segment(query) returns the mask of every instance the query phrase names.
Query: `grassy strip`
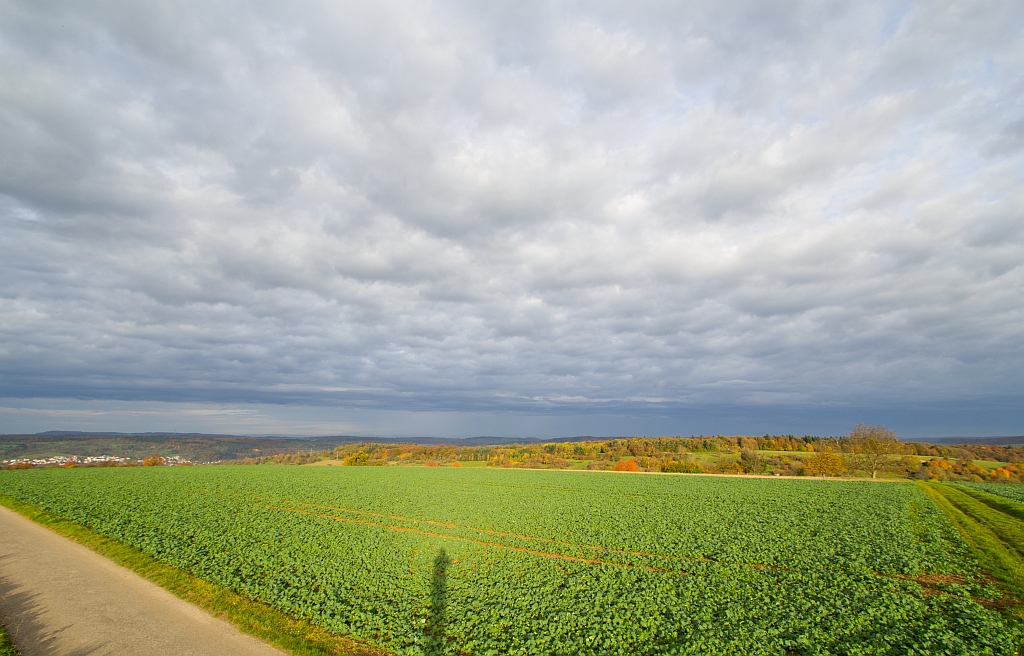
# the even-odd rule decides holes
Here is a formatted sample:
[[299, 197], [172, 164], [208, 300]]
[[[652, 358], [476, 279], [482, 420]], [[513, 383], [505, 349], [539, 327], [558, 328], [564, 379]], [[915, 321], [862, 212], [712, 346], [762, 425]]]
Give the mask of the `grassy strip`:
[[[989, 505], [967, 493], [960, 486], [939, 485], [940, 492], [959, 510], [975, 521], [983, 525], [997, 536], [1007, 550], [1015, 553], [1024, 565], [1024, 522]], [[1024, 576], [1024, 566], [1020, 573]]]
[[[991, 575], [1005, 592], [1016, 600], [1024, 600], [1024, 560], [1015, 547], [1005, 541], [999, 533], [1006, 529], [1009, 522], [1021, 523], [988, 507], [951, 486], [920, 483], [920, 487], [937, 504], [961, 535], [981, 567]], [[1024, 620], [1024, 609], [1017, 603], [1005, 611], [1008, 615], [1018, 621]]]
[[4, 627], [0, 624], [0, 656], [18, 656], [10, 640], [9, 636]]
[[[295, 655], [308, 656], [384, 656], [386, 652], [331, 633], [304, 620], [293, 618], [271, 607], [200, 579], [184, 571], [161, 562], [135, 548], [101, 535], [85, 527], [4, 495], [0, 495], [0, 504], [50, 529], [91, 549], [101, 555], [159, 585], [182, 599], [194, 604], [233, 624], [241, 630]], [[9, 656], [1, 648], [0, 656]]]

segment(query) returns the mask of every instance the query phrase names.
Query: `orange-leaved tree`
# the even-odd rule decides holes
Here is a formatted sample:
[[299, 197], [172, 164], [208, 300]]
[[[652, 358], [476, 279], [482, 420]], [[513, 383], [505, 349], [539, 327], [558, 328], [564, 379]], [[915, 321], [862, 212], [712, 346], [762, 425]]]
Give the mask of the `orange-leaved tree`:
[[614, 468], [614, 471], [636, 472], [640, 470], [635, 460], [622, 460], [617, 463]]

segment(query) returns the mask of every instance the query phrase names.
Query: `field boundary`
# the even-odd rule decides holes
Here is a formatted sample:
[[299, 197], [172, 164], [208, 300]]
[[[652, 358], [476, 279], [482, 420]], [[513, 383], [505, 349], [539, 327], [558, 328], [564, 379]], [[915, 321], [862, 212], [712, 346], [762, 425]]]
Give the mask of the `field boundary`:
[[[485, 465], [462, 466], [466, 469], [487, 469], [495, 471], [538, 471], [595, 474], [613, 474], [617, 475], [630, 474], [665, 476], [697, 476], [729, 478], [786, 480], [852, 481], [857, 482], [914, 484], [915, 481], [905, 478], [873, 478], [866, 476], [853, 476], [835, 475], [829, 476], [813, 475], [730, 473], [696, 472], [632, 471], [616, 471], [612, 469], [595, 470], [567, 468], [543, 467], [493, 467]], [[344, 467], [341, 460], [329, 459], [293, 466], [308, 467]], [[397, 465], [386, 465], [386, 467], [398, 467], [436, 469], [419, 463], [410, 463]], [[452, 469], [452, 465], [446, 464], [437, 466], [437, 469]], [[458, 462], [482, 462], [480, 461], [454, 461]], [[365, 467], [368, 465], [354, 465], [360, 467]]]
[[920, 487], [936, 503], [959, 533], [977, 561], [1007, 597], [999, 606], [1004, 615], [1024, 625], [1024, 560], [1021, 553], [1022, 545], [1014, 539], [1024, 528], [1024, 522], [1017, 518], [987, 504], [961, 487], [947, 484], [921, 483]]
[[[164, 563], [130, 546], [99, 534], [86, 527], [5, 495], [0, 495], [0, 504], [130, 570], [185, 600], [230, 623], [242, 631], [298, 656], [389, 656], [390, 652], [344, 637], [333, 634], [305, 620], [293, 618], [267, 605], [201, 579], [185, 571]], [[1, 647], [0, 656], [7, 656]]]

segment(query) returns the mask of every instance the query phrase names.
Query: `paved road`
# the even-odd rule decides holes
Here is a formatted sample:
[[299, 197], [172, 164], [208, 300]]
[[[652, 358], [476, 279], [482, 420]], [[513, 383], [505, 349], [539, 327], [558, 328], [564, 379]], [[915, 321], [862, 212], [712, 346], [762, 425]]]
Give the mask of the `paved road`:
[[6, 508], [0, 506], [0, 616], [21, 656], [95, 656], [106, 655], [161, 656], [226, 655], [279, 656], [284, 653], [242, 632], [124, 568]]

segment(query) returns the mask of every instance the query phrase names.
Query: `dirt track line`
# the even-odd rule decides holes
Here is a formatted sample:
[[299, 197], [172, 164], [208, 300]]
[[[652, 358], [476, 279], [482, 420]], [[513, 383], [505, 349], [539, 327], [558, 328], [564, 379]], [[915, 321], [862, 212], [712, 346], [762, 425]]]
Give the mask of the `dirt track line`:
[[394, 526], [377, 522], [349, 517], [344, 517], [295, 508], [284, 508], [277, 506], [266, 505], [265, 507], [337, 521], [378, 527], [401, 533], [412, 533], [437, 538], [448, 539], [518, 552], [543, 557], [581, 563], [612, 566], [633, 569], [644, 569], [657, 573], [669, 573], [690, 576], [689, 572], [655, 568], [650, 566], [589, 559], [550, 552], [546, 552], [508, 545], [496, 542], [492, 542], [413, 528]]
[[[401, 533], [412, 533], [432, 537], [455, 540], [483, 546], [499, 548], [542, 557], [589, 564], [615, 566], [630, 569], [645, 569], [654, 573], [678, 574], [684, 576], [696, 576], [691, 572], [656, 568], [651, 566], [590, 559], [549, 552], [535, 550], [498, 543], [405, 527], [401, 527], [348, 517], [344, 517], [295, 508], [282, 508], [277, 506], [265, 505], [265, 507], [337, 521], [377, 527]], [[933, 574], [926, 574], [915, 576], [870, 572], [875, 577], [914, 582], [926, 589], [937, 583], [962, 582], [962, 577]], [[789, 572], [793, 569], [757, 563], [735, 563], [731, 565], [761, 570], [766, 569], [773, 571]], [[717, 564], [724, 564], [708, 559], [698, 559], [702, 562], [709, 562]]]
[[[703, 562], [714, 562], [704, 558], [694, 557], [690, 558], [616, 549], [602, 546], [576, 543], [550, 538], [479, 528], [434, 520], [413, 518], [329, 505], [298, 501], [281, 497], [274, 497], [266, 495], [247, 495], [204, 488], [195, 488], [211, 492], [240, 497], [244, 500], [261, 499], [271, 503], [286, 504], [332, 511], [338, 511], [355, 515], [362, 515], [411, 523], [424, 524], [518, 539], [529, 541], [535, 541], [597, 551], [651, 558]], [[256, 503], [264, 507], [291, 510], [277, 506]]]
[[[418, 519], [335, 506], [298, 501], [285, 498], [262, 495], [244, 495], [229, 493], [244, 499], [259, 497], [275, 502], [307, 507], [414, 523], [424, 523], [448, 528], [513, 538], [638, 557], [689, 562], [704, 562], [726, 566], [735, 566], [759, 570], [790, 572], [795, 569], [762, 563], [728, 563], [704, 557], [683, 557], [616, 549], [597, 545], [581, 544], [548, 538], [484, 529], [432, 520]], [[380, 527], [397, 532], [414, 533], [432, 537], [449, 539], [567, 561], [614, 566], [632, 569], [640, 568], [657, 573], [674, 573], [686, 576], [695, 575], [684, 570], [657, 568], [651, 566], [592, 559], [536, 550], [499, 543], [399, 526], [287, 507], [255, 503], [262, 507], [310, 515], [337, 521]], [[871, 576], [893, 580], [912, 581], [924, 588], [934, 585], [932, 579], [944, 575], [929, 573], [913, 576], [870, 571]]]
[[[326, 506], [319, 504], [311, 504], [307, 501], [298, 501], [288, 498], [272, 499], [287, 504], [331, 511], [339, 511], [356, 515], [366, 515], [391, 519], [402, 522], [410, 522], [416, 524], [428, 524], [489, 535], [497, 535], [501, 537], [512, 537], [523, 540], [544, 542], [566, 546], [572, 546], [576, 549], [587, 549], [594, 552], [605, 552], [611, 554], [622, 554], [626, 556], [635, 556], [639, 558], [653, 558], [667, 560], [707, 563], [718, 562], [707, 558], [675, 556], [666, 556], [662, 554], [651, 554], [644, 552], [634, 552], [622, 549], [613, 549], [607, 546], [574, 542], [535, 535], [527, 535], [523, 533], [512, 533], [486, 528], [477, 528], [473, 526], [462, 526], [455, 524], [426, 519], [418, 519], [396, 515], [384, 515], [367, 511], [359, 511], [339, 506]], [[758, 565], [762, 567], [772, 567], [769, 565]]]

